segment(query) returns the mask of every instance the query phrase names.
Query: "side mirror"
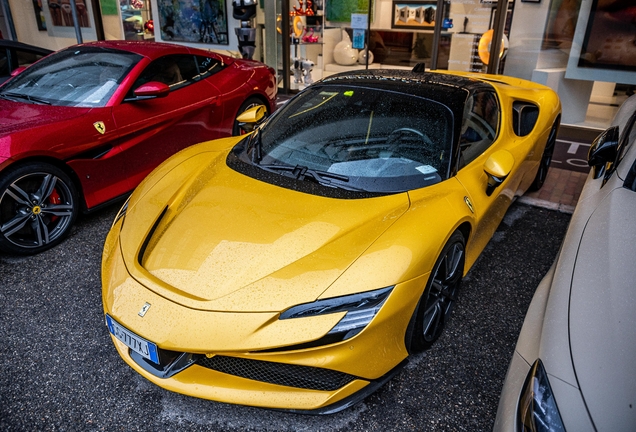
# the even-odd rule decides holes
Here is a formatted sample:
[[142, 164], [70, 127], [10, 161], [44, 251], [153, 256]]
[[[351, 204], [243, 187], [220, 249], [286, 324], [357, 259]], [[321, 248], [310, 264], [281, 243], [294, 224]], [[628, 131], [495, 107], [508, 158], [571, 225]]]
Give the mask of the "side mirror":
[[614, 163], [618, 154], [619, 138], [619, 126], [612, 126], [604, 131], [595, 139], [590, 148], [588, 154], [588, 165], [593, 167], [593, 174], [595, 179], [599, 178], [605, 171], [606, 165], [609, 163]]
[[488, 177], [488, 185], [485, 193], [490, 196], [494, 190], [496, 188], [505, 180], [510, 173], [514, 165], [514, 157], [507, 150], [500, 150], [493, 153], [486, 161], [483, 168]]
[[13, 70], [10, 75], [13, 77], [19, 74], [25, 70], [26, 68], [24, 65]]
[[140, 86], [134, 91], [134, 95], [139, 98], [146, 99], [148, 98], [163, 97], [167, 96], [170, 91], [169, 86], [163, 83], [156, 81], [151, 81]]
[[248, 109], [239, 115], [238, 115], [236, 119], [239, 123], [240, 128], [247, 133], [252, 132], [265, 118], [267, 112], [265, 105], [258, 105]]

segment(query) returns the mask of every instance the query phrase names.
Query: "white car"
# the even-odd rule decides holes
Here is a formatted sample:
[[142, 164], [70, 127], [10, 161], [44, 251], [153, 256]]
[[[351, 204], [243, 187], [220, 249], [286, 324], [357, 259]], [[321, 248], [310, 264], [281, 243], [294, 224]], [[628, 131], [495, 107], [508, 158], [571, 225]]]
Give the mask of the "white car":
[[590, 149], [588, 160], [592, 168], [571, 221], [560, 251], [552, 267], [538, 287], [530, 305], [511, 361], [500, 399], [494, 431], [636, 431], [636, 144], [636, 97], [632, 96], [621, 107], [613, 121], [613, 125], [599, 136]]

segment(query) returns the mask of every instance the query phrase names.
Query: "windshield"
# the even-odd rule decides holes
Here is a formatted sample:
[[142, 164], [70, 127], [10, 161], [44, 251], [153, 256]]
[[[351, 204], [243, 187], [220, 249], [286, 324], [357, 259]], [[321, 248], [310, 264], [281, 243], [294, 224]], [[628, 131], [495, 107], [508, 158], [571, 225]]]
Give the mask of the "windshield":
[[107, 49], [82, 47], [61, 51], [51, 55], [26, 70], [5, 84], [0, 90], [0, 94], [3, 98], [27, 102], [66, 106], [85, 107], [101, 107], [105, 105], [129, 71], [142, 57], [129, 52]]
[[282, 169], [278, 166], [307, 168], [318, 173], [308, 179], [328, 178], [330, 186], [370, 192], [399, 192], [419, 188], [440, 182], [447, 177], [452, 139], [452, 113], [446, 106], [428, 99], [385, 89], [336, 85], [323, 85], [313, 87], [294, 98], [266, 124], [254, 139], [259, 141], [258, 156], [251, 158], [261, 166], [274, 169], [288, 176], [304, 174], [302, 170]]

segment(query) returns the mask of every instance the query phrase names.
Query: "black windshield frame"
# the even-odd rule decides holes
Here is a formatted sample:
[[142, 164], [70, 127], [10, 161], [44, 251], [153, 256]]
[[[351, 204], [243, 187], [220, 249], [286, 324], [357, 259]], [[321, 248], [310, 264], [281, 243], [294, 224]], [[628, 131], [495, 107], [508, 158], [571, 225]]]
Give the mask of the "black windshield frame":
[[[449, 177], [453, 150], [454, 115], [445, 104], [424, 97], [384, 88], [347, 83], [343, 84], [315, 85], [296, 96], [271, 118], [254, 139], [260, 146], [258, 158], [244, 157], [240, 159], [270, 167], [278, 165], [299, 167], [298, 173], [306, 169], [343, 176], [348, 180], [331, 179], [329, 187], [341, 187], [374, 194], [399, 193], [439, 183]], [[250, 153], [251, 147], [249, 143], [243, 148]], [[283, 170], [283, 175], [289, 176], [290, 170]]]

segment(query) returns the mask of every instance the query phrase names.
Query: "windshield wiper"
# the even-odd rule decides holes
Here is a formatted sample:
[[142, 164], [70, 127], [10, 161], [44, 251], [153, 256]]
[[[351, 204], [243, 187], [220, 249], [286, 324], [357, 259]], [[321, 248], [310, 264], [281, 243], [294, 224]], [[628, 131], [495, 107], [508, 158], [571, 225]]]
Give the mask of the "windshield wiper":
[[11, 92], [8, 92], [4, 93], [0, 93], [0, 96], [4, 98], [9, 100], [13, 99], [28, 100], [28, 101], [46, 105], [51, 105], [51, 102], [47, 100], [36, 97], [23, 94], [15, 93]]
[[319, 170], [311, 169], [307, 167], [298, 165], [295, 166], [283, 164], [259, 164], [258, 166], [266, 170], [289, 173], [288, 176], [302, 181], [307, 179], [311, 179], [324, 186], [356, 191], [364, 191], [364, 189], [357, 188], [353, 186], [332, 182], [331, 180], [337, 180], [341, 182], [349, 182], [349, 177], [342, 175]]

